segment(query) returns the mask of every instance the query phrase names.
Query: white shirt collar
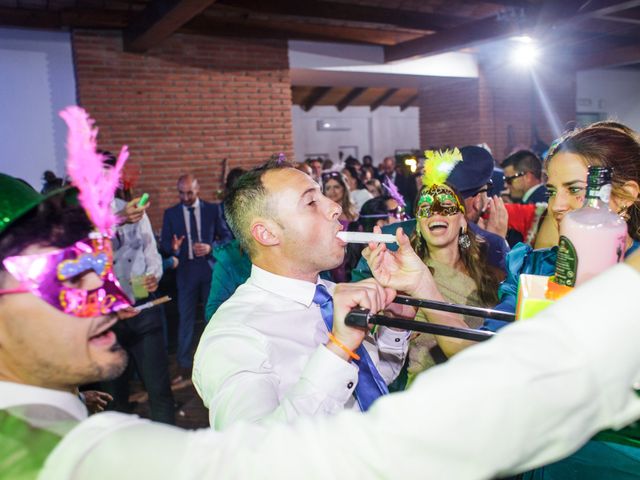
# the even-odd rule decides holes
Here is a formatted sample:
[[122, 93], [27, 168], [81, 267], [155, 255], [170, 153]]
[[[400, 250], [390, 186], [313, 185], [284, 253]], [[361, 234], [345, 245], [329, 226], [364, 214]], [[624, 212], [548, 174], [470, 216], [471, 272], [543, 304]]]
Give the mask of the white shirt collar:
[[529, 189], [525, 192], [522, 198], [522, 202], [526, 202], [531, 195], [539, 188], [543, 186], [543, 185], [544, 184], [540, 183], [536, 185], [535, 185]]
[[334, 284], [330, 282], [326, 282], [318, 277], [316, 283], [296, 279], [279, 275], [269, 272], [254, 265], [252, 265], [250, 280], [253, 284], [262, 289], [279, 296], [284, 297], [296, 302], [305, 305], [308, 309], [312, 304], [316, 289], [316, 285], [320, 283], [326, 286], [330, 293], [333, 293]]
[[[196, 200], [191, 206], [195, 208], [195, 210], [199, 210], [200, 206], [200, 201], [198, 197]], [[184, 204], [182, 204], [183, 209], [186, 211], [187, 211], [189, 207]]]
[[67, 413], [70, 416], [80, 421], [86, 419], [88, 415], [86, 407], [82, 401], [77, 396], [67, 392], [11, 382], [0, 381], [0, 410], [4, 410], [16, 407], [31, 405], [41, 405], [52, 406]]

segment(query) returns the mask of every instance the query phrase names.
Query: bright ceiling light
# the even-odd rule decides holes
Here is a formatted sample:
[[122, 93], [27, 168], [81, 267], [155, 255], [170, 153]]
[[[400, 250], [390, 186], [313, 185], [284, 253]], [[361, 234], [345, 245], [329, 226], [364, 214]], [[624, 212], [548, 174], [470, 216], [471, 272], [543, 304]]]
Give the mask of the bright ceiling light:
[[521, 36], [517, 36], [511, 37], [511, 40], [526, 44], [530, 44], [533, 43], [533, 39], [528, 35], [519, 35]]
[[513, 64], [521, 68], [530, 68], [535, 65], [540, 54], [540, 51], [533, 40], [530, 38], [528, 42], [521, 42], [512, 50], [511, 59]]

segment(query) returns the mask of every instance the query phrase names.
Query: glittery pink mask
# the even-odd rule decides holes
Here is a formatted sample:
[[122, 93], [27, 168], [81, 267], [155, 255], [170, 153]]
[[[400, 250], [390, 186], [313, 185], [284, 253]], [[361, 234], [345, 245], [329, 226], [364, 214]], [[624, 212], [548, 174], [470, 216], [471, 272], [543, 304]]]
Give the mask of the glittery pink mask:
[[[128, 298], [121, 289], [112, 268], [112, 244], [110, 239], [101, 236], [96, 238], [88, 238], [77, 242], [72, 246], [52, 252], [41, 254], [15, 256], [4, 259], [3, 264], [7, 271], [21, 283], [22, 289], [15, 291], [28, 291], [38, 296], [62, 312], [79, 317], [95, 317], [109, 314], [130, 305]], [[89, 271], [94, 271], [103, 282], [101, 287], [91, 290], [84, 290], [67, 286], [64, 282]]]

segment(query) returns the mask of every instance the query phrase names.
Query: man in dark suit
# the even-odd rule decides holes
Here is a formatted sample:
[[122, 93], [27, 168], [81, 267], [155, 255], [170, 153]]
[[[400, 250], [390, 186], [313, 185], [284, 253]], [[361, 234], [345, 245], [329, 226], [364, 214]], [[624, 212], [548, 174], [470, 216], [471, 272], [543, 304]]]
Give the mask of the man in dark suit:
[[506, 158], [503, 163], [505, 179], [510, 197], [515, 203], [532, 204], [543, 202], [547, 202], [547, 190], [545, 186], [542, 182], [542, 162], [535, 153], [527, 150], [521, 150]]
[[164, 214], [161, 238], [161, 247], [167, 253], [176, 256], [179, 260], [176, 276], [179, 315], [177, 361], [183, 377], [190, 374], [192, 364], [191, 347], [193, 343], [193, 336], [197, 304], [199, 300], [206, 304], [211, 282], [213, 261], [211, 253], [214, 244], [232, 239], [231, 233], [223, 217], [221, 205], [209, 203], [199, 199], [199, 185], [196, 178], [191, 174], [180, 176], [177, 185], [180, 203], [167, 209]]
[[414, 176], [398, 167], [397, 164], [396, 158], [392, 156], [387, 156], [383, 161], [381, 165], [381, 171], [379, 177], [380, 182], [384, 183], [386, 179], [396, 186], [398, 190], [403, 197], [407, 205], [412, 208], [417, 192], [417, 184]]

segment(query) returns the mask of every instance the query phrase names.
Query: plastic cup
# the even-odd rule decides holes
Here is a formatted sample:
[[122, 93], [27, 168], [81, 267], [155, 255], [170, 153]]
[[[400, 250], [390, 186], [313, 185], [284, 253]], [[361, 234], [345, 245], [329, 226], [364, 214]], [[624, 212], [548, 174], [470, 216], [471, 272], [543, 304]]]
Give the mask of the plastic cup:
[[140, 275], [131, 278], [131, 284], [133, 292], [135, 299], [142, 299], [148, 297], [149, 293], [144, 283], [146, 276], [144, 275]]

